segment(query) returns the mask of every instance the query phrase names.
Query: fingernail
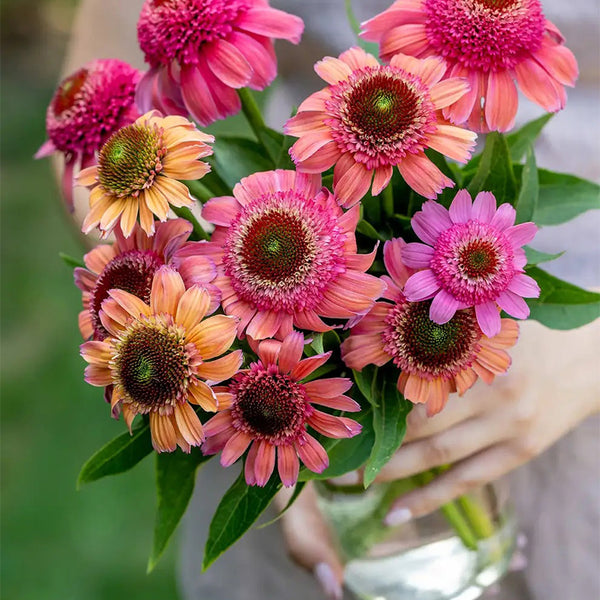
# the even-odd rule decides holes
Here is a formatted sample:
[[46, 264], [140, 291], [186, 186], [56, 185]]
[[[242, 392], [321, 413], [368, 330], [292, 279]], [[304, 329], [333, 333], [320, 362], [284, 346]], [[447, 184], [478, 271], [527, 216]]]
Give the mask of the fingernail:
[[351, 471], [340, 476], [330, 479], [332, 484], [338, 486], [350, 486], [357, 485], [360, 481], [360, 476], [359, 472], [355, 470], [356, 471]]
[[315, 577], [321, 586], [326, 596], [330, 600], [342, 600], [343, 594], [341, 586], [336, 578], [332, 569], [329, 564], [322, 562], [316, 565], [313, 572]]
[[387, 515], [384, 520], [384, 523], [389, 526], [394, 526], [405, 523], [411, 520], [412, 516], [412, 512], [408, 508], [404, 507], [397, 507], [399, 508], [392, 509]]

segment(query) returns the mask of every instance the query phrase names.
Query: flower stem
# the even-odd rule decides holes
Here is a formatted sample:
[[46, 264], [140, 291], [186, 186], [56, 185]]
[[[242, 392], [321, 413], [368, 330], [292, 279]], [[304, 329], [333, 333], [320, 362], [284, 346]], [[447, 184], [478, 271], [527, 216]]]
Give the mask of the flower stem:
[[391, 183], [390, 183], [381, 191], [380, 196], [382, 203], [382, 207], [384, 215], [389, 219], [393, 217], [394, 213], [394, 202], [393, 191]]
[[242, 106], [242, 110], [258, 142], [260, 143], [268, 157], [275, 162], [277, 157], [273, 157], [269, 149], [264, 141], [264, 133], [266, 129], [266, 125], [259, 107], [248, 88], [242, 88], [237, 90]]
[[187, 220], [193, 225], [193, 231], [194, 237], [198, 240], [209, 240], [210, 238], [209, 234], [207, 233], [192, 213], [189, 208], [185, 207], [177, 207], [171, 206], [171, 208], [177, 216]]
[[471, 527], [474, 534], [478, 540], [489, 538], [495, 533], [494, 525], [487, 513], [480, 503], [465, 495], [457, 498], [457, 502], [464, 514]]

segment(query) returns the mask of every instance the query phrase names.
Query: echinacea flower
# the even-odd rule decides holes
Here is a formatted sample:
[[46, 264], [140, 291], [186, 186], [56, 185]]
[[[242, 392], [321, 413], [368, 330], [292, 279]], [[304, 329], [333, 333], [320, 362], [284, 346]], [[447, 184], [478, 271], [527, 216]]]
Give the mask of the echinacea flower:
[[499, 333], [491, 338], [484, 335], [478, 325], [474, 309], [469, 307], [458, 311], [442, 325], [432, 321], [429, 316], [430, 302], [408, 302], [403, 289], [412, 272], [403, 261], [407, 246], [401, 238], [386, 242], [384, 249], [384, 261], [389, 277], [383, 276], [387, 284], [386, 301], [377, 302], [373, 308], [351, 331], [350, 336], [341, 344], [342, 358], [348, 367], [360, 371], [368, 364], [383, 365], [390, 361], [401, 370], [397, 384], [399, 391], [412, 403], [425, 403], [428, 416], [436, 414], [445, 406], [450, 393], [458, 392], [460, 397], [474, 384], [478, 377], [490, 385], [496, 375], [506, 372], [512, 362], [505, 350], [516, 343], [519, 331], [517, 323], [510, 319], [501, 319]]
[[448, 210], [434, 201], [427, 201], [411, 220], [413, 231], [425, 243], [410, 243], [403, 251], [403, 260], [408, 267], [421, 270], [410, 277], [403, 290], [409, 301], [431, 299], [430, 318], [439, 325], [448, 322], [459, 308], [474, 307], [478, 324], [485, 335], [492, 337], [500, 333], [501, 324], [498, 306], [511, 316], [522, 319], [529, 317], [529, 308], [523, 297], [539, 297], [540, 289], [536, 281], [523, 272], [527, 260], [522, 246], [530, 242], [537, 232], [537, 227], [532, 221], [515, 225], [516, 210], [506, 202], [496, 209], [496, 200], [492, 192], [480, 192], [473, 202], [467, 190], [459, 190]]
[[137, 119], [134, 123], [115, 132], [101, 148], [97, 165], [84, 169], [77, 178], [79, 185], [90, 187], [90, 210], [83, 223], [82, 232], [88, 233], [97, 226], [106, 235], [113, 229], [119, 220], [124, 237], [129, 237], [138, 217], [142, 228], [148, 235], [153, 235], [155, 228], [154, 214], [160, 221], [166, 221], [170, 205], [175, 207], [192, 206], [193, 201], [186, 186], [178, 180], [191, 180], [201, 178], [210, 170], [210, 166], [198, 159], [212, 155], [212, 149], [208, 144], [214, 142], [214, 137], [200, 132], [193, 123], [180, 116], [161, 117], [156, 111], [152, 111]]
[[443, 57], [448, 65], [448, 77], [467, 77], [471, 86], [470, 92], [455, 103], [444, 109], [444, 116], [456, 124], [465, 123], [473, 131], [506, 130], [512, 129], [518, 106], [518, 97], [516, 83], [525, 96], [549, 112], [554, 112], [564, 108], [566, 101], [565, 86], [573, 86], [578, 75], [577, 61], [571, 51], [563, 45], [564, 38], [554, 24], [545, 19], [540, 0], [397, 0], [390, 8], [364, 23], [361, 38], [380, 43], [380, 57], [389, 61], [397, 52], [421, 58], [433, 55]]
[[98, 59], [90, 62], [64, 79], [60, 84], [47, 108], [46, 123], [48, 139], [36, 153], [35, 158], [42, 158], [60, 151], [65, 157], [62, 184], [63, 195], [69, 209], [73, 211], [73, 176], [75, 168], [86, 168], [95, 162], [95, 154], [109, 137], [120, 128], [133, 122], [139, 115], [134, 102], [136, 86], [141, 78], [141, 72], [124, 62], [114, 59]]
[[245, 464], [245, 478], [248, 485], [264, 486], [269, 480], [277, 462], [278, 475], [285, 486], [294, 486], [298, 477], [300, 459], [311, 471], [320, 473], [327, 468], [329, 461], [325, 449], [307, 430], [307, 425], [322, 435], [332, 438], [350, 438], [362, 431], [359, 423], [346, 417], [335, 416], [315, 408], [313, 404], [344, 411], [359, 411], [361, 406], [343, 394], [353, 385], [349, 378], [318, 379], [302, 384], [304, 379], [327, 361], [331, 353], [321, 354], [301, 360], [305, 340], [301, 333], [294, 331], [281, 341], [265, 340], [255, 346], [259, 360], [235, 376], [228, 389], [231, 395], [230, 407], [221, 410], [205, 424], [206, 440], [202, 448], [204, 454], [213, 454], [222, 450], [221, 461], [222, 466], [230, 466], [250, 447]]
[[272, 39], [286, 39], [295, 44], [299, 42], [304, 25], [299, 17], [269, 7], [267, 0], [145, 0], [137, 26], [139, 43], [150, 69], [139, 84], [137, 103], [144, 112], [154, 107], [166, 113], [190, 114], [203, 126], [238, 112], [241, 105], [236, 89], [246, 87], [261, 90], [268, 86], [276, 76], [277, 66]]
[[200, 420], [191, 405], [198, 405], [207, 411], [215, 412], [218, 399], [210, 385], [231, 378], [241, 366], [243, 353], [239, 350], [224, 354], [230, 347], [236, 335], [236, 319], [222, 315], [204, 318], [211, 303], [210, 294], [196, 285], [186, 290], [181, 275], [164, 265], [156, 273], [153, 280], [149, 304], [123, 290], [111, 290], [100, 311], [100, 320], [110, 336], [101, 341], [88, 341], [81, 345], [81, 355], [89, 363], [85, 371], [85, 380], [92, 385], [108, 388], [113, 417], [121, 411], [129, 430], [136, 415], [148, 414], [153, 446], [158, 452], [172, 452], [178, 446], [186, 453], [203, 442], [204, 434]]
[[345, 207], [352, 206], [362, 198], [371, 187], [373, 195], [378, 195], [389, 183], [395, 165], [411, 188], [424, 197], [433, 198], [445, 187], [454, 187], [454, 182], [443, 174], [424, 154], [424, 149], [431, 148], [459, 162], [468, 161], [475, 144], [476, 134], [444, 122], [438, 110], [458, 101], [468, 90], [468, 82], [455, 78], [440, 81], [446, 71], [443, 60], [436, 58], [421, 60], [397, 54], [388, 65], [380, 65], [375, 57], [356, 47], [341, 54], [339, 58], [327, 57], [315, 65], [315, 71], [330, 85], [306, 99], [300, 106], [297, 114], [286, 123], [284, 130], [289, 135], [300, 138], [289, 150], [299, 172], [322, 173], [334, 165], [334, 191]]
[[114, 227], [116, 242], [111, 245], [99, 245], [84, 256], [85, 268], [77, 267], [74, 271], [75, 284], [81, 289], [84, 309], [79, 315], [79, 327], [84, 340], [92, 337], [97, 340], [103, 340], [108, 334], [101, 322], [99, 314], [103, 301], [108, 298], [110, 289], [122, 289], [132, 294], [149, 304], [154, 275], [160, 267], [166, 264], [176, 269], [182, 277], [186, 288], [197, 285], [207, 290], [212, 298], [208, 313], [212, 313], [218, 308], [220, 301], [220, 291], [211, 283], [216, 275], [216, 267], [210, 258], [194, 253], [195, 243], [186, 243], [192, 231], [192, 225], [184, 219], [174, 219], [157, 225], [155, 235], [150, 237], [136, 224], [130, 238], [124, 238], [119, 226]]
[[365, 313], [382, 293], [384, 286], [380, 280], [365, 273], [374, 260], [375, 253], [358, 255], [354, 232], [359, 218], [359, 206], [344, 213], [331, 193], [321, 186], [321, 176], [301, 174], [294, 171], [277, 170], [253, 174], [243, 179], [233, 189], [234, 197], [213, 198], [204, 205], [202, 217], [216, 225], [210, 243], [205, 243], [206, 253], [213, 258], [218, 268], [218, 275], [214, 282], [221, 290], [224, 312], [240, 318], [239, 335], [245, 332], [254, 339], [262, 339], [275, 336], [282, 340], [294, 327], [320, 332], [332, 329], [320, 318], [349, 319]]

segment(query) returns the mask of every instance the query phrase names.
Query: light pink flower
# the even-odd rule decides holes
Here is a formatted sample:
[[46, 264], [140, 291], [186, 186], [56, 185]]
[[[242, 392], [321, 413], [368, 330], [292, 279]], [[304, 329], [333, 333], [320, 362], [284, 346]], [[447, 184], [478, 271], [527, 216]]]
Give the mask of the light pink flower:
[[577, 62], [571, 51], [563, 45], [564, 38], [554, 24], [544, 18], [540, 0], [398, 0], [390, 8], [363, 24], [362, 38], [380, 43], [380, 55], [385, 60], [391, 60], [395, 54], [400, 53], [422, 58], [434, 55], [444, 58], [448, 66], [447, 77], [467, 77], [471, 86], [470, 92], [455, 103], [444, 108], [444, 116], [456, 123], [465, 123], [474, 131], [505, 130], [512, 129], [518, 106], [518, 97], [516, 83], [525, 96], [552, 113], [565, 107], [566, 99], [565, 86], [573, 86], [578, 74]]
[[389, 66], [381, 66], [376, 58], [359, 48], [352, 48], [336, 58], [327, 57], [315, 65], [315, 71], [330, 85], [306, 99], [300, 106], [297, 114], [286, 123], [284, 129], [287, 134], [300, 138], [290, 149], [290, 154], [300, 172], [322, 173], [334, 165], [334, 190], [345, 208], [354, 205], [371, 189], [373, 195], [377, 195], [388, 185], [395, 165], [410, 187], [427, 198], [434, 198], [444, 187], [454, 187], [454, 182], [443, 174], [424, 154], [425, 148], [432, 148], [459, 162], [467, 162], [474, 147], [476, 134], [444, 122], [439, 111], [468, 92], [467, 81], [455, 78], [440, 82], [446, 67], [441, 59], [433, 58], [422, 61], [403, 55], [394, 56]]
[[46, 124], [48, 139], [36, 153], [35, 158], [42, 158], [57, 152], [63, 153], [65, 160], [62, 184], [62, 191], [69, 210], [73, 211], [73, 201], [74, 169], [90, 167], [96, 162], [95, 154], [113, 133], [122, 127], [132, 123], [139, 115], [135, 106], [134, 99], [136, 86], [141, 77], [141, 72], [124, 62], [114, 59], [98, 59], [87, 64], [64, 79], [56, 91], [47, 109]]
[[403, 260], [408, 267], [421, 270], [410, 277], [403, 291], [410, 302], [433, 298], [429, 315], [433, 321], [440, 324], [448, 322], [459, 308], [474, 307], [478, 323], [485, 335], [492, 337], [499, 333], [501, 325], [499, 307], [515, 318], [527, 318], [530, 310], [523, 297], [539, 297], [540, 290], [537, 282], [522, 272], [527, 262], [522, 246], [533, 240], [538, 228], [532, 221], [514, 226], [516, 210], [506, 202], [496, 209], [496, 199], [491, 192], [480, 192], [473, 203], [467, 190], [459, 190], [448, 210], [434, 201], [424, 203], [421, 211], [415, 214], [411, 221], [414, 232], [424, 243], [411, 243], [403, 250]]
[[359, 217], [359, 206], [344, 213], [331, 193], [321, 186], [321, 176], [279, 170], [253, 174], [243, 179], [233, 190], [234, 197], [215, 198], [204, 204], [202, 217], [217, 225], [205, 252], [213, 258], [218, 268], [218, 276], [214, 283], [222, 290], [222, 303], [225, 313], [240, 317], [239, 334], [245, 332], [254, 339], [262, 339], [275, 336], [282, 340], [294, 327], [320, 332], [332, 329], [321, 318], [348, 319], [364, 314], [381, 294], [384, 286], [380, 280], [365, 273], [374, 260], [375, 252], [367, 255], [357, 254], [355, 230]]
[[307, 425], [319, 433], [331, 438], [350, 438], [361, 432], [361, 426], [354, 420], [329, 414], [315, 408], [313, 404], [344, 411], [359, 411], [361, 406], [344, 394], [353, 385], [349, 378], [318, 379], [302, 384], [304, 379], [327, 361], [332, 353], [320, 354], [301, 360], [305, 340], [301, 333], [294, 331], [286, 336], [283, 341], [267, 340], [252, 344], [258, 355], [258, 361], [251, 364], [250, 368], [236, 374], [228, 389], [231, 395], [230, 406], [226, 407], [221, 395], [218, 407], [219, 412], [206, 423], [204, 428], [207, 438], [202, 449], [205, 454], [213, 454], [222, 450], [221, 461], [222, 466], [230, 466], [250, 447], [245, 464], [245, 477], [248, 485], [263, 486], [269, 481], [277, 460], [278, 475], [285, 486], [294, 486], [298, 477], [300, 459], [311, 471], [320, 473], [327, 468], [329, 461], [325, 449], [307, 430]]
[[235, 90], [244, 87], [261, 90], [270, 84], [276, 76], [277, 66], [272, 39], [286, 39], [294, 43], [299, 42], [304, 26], [300, 18], [268, 6], [267, 0], [145, 0], [137, 26], [139, 44], [150, 67], [138, 88], [137, 102], [143, 113], [155, 107], [166, 114], [192, 115], [203, 127], [240, 111], [240, 100]]
[[506, 372], [512, 362], [505, 350], [516, 343], [519, 331], [518, 324], [511, 319], [501, 319], [499, 333], [491, 338], [482, 334], [473, 308], [460, 309], [445, 324], [436, 324], [429, 316], [430, 301], [408, 302], [404, 292], [406, 283], [414, 272], [404, 264], [403, 257], [408, 247], [401, 238], [386, 242], [384, 249], [384, 262], [389, 275], [383, 277], [388, 286], [384, 296], [387, 301], [377, 302], [373, 308], [351, 331], [350, 335], [341, 346], [342, 358], [348, 367], [360, 371], [368, 364], [382, 366], [390, 361], [401, 370], [397, 384], [399, 391], [412, 403], [426, 403], [428, 416], [438, 413], [445, 406], [450, 393], [458, 392], [460, 397], [480, 378], [490, 385], [497, 375]]

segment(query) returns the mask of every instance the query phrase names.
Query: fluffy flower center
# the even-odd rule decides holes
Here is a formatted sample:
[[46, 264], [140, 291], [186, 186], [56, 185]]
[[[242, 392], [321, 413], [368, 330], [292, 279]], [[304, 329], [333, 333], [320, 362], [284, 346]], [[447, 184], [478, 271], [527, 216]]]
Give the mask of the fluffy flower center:
[[293, 191], [286, 191], [263, 196], [246, 205], [230, 227], [225, 245], [224, 262], [226, 274], [231, 278], [232, 285], [241, 298], [262, 310], [271, 310], [292, 312], [312, 307], [322, 298], [322, 288], [344, 270], [343, 245], [345, 237], [338, 226], [336, 217], [311, 199], [300, 195]]
[[234, 427], [252, 434], [255, 439], [266, 439], [276, 444], [289, 443], [290, 439], [296, 438], [303, 429], [306, 421], [313, 410], [307, 399], [303, 386], [292, 380], [289, 376], [278, 372], [277, 367], [271, 366], [267, 369], [255, 363], [250, 370], [237, 376], [230, 387], [234, 395], [234, 404], [232, 410]]
[[185, 399], [189, 380], [191, 375], [190, 360], [185, 343], [183, 331], [174, 325], [167, 324], [155, 318], [135, 322], [117, 343], [115, 355], [111, 365], [117, 381], [128, 402], [134, 405], [134, 410], [138, 413], [146, 413], [152, 411], [169, 412], [171, 407]]
[[118, 197], [130, 195], [137, 196], [141, 190], [152, 186], [156, 177], [162, 169], [162, 160], [167, 152], [163, 139], [163, 133], [160, 128], [134, 124], [119, 130], [112, 135], [100, 151], [98, 163], [98, 178], [101, 185], [108, 192]]
[[545, 20], [539, 0], [425, 0], [425, 11], [427, 15], [426, 30], [429, 41], [436, 53], [467, 67], [485, 71], [510, 69], [540, 47], [545, 27]]
[[513, 264], [514, 254], [511, 244], [503, 233], [490, 225], [476, 220], [472, 220], [466, 223], [455, 224], [439, 236], [434, 247], [434, 253], [431, 263], [431, 268], [444, 289], [460, 301], [472, 305], [494, 300], [507, 288], [515, 272]]
[[417, 153], [425, 147], [428, 133], [435, 131], [435, 112], [427, 89], [419, 78], [401, 69], [389, 66], [363, 68], [353, 72], [349, 78], [331, 87], [332, 98], [325, 103], [332, 118], [329, 123], [332, 128], [333, 137], [343, 151], [352, 153], [356, 161], [363, 163], [370, 169], [389, 164], [397, 164], [408, 153]]
[[210, 42], [227, 37], [231, 32], [238, 17], [247, 11], [250, 6], [249, 2], [242, 0], [147, 0], [142, 10], [137, 28], [140, 46], [151, 66], [166, 65], [176, 60], [182, 65], [197, 63], [201, 47]]
[[63, 81], [54, 96], [52, 103], [52, 110], [54, 115], [58, 117], [74, 106], [80, 95], [80, 93], [88, 78], [88, 69], [82, 68], [74, 73]]
[[386, 327], [382, 334], [385, 351], [393, 357], [394, 364], [404, 371], [429, 379], [438, 378], [449, 379], [465, 368], [471, 365], [479, 349], [478, 342], [481, 337], [474, 310], [470, 309], [457, 311], [450, 321], [441, 325], [435, 323], [428, 318], [431, 301], [413, 303], [401, 301], [390, 310], [385, 320]]
[[95, 337], [102, 339], [109, 334], [102, 325], [99, 316], [102, 302], [107, 298], [109, 290], [114, 289], [124, 290], [136, 296], [149, 305], [153, 277], [155, 273], [164, 263], [160, 257], [153, 251], [130, 250], [117, 256], [110, 261], [99, 276], [90, 298], [90, 313], [95, 332]]

